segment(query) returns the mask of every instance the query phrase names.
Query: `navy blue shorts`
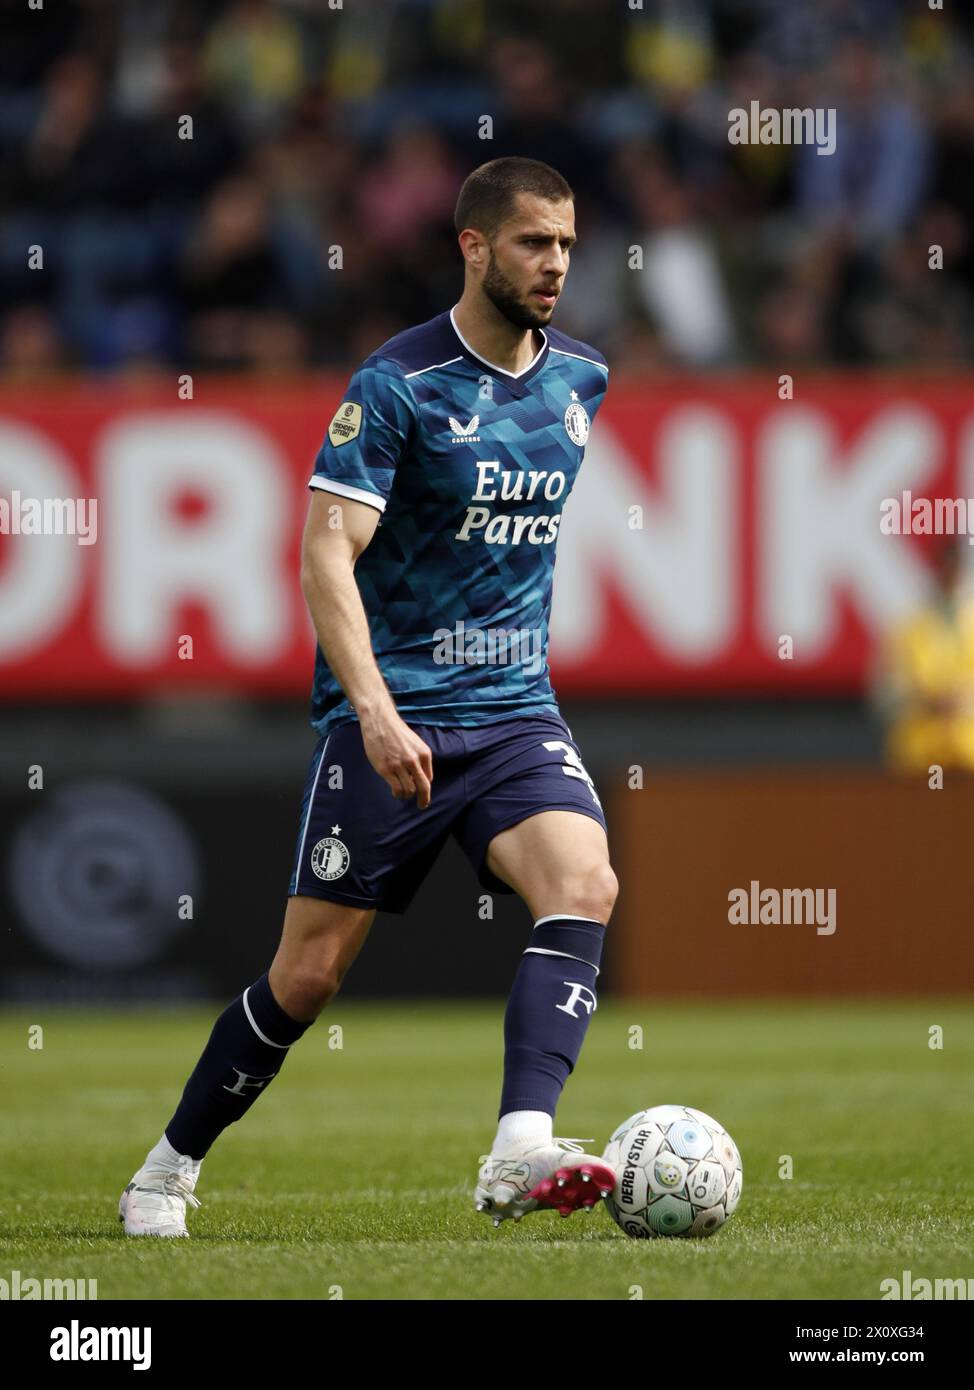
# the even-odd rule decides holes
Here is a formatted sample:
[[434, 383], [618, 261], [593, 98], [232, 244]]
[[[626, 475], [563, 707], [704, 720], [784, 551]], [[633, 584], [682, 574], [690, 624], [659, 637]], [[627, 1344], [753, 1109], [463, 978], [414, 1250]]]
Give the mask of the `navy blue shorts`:
[[429, 808], [419, 810], [415, 798], [400, 801], [367, 760], [358, 721], [343, 723], [319, 741], [312, 758], [303, 798], [296, 863], [288, 896], [300, 894], [396, 913], [405, 912], [451, 833], [470, 859], [482, 884], [492, 892], [509, 893], [514, 891], [486, 868], [487, 849], [494, 836], [530, 816], [551, 809], [584, 813], [606, 827], [602, 806], [565, 721], [557, 714], [529, 715], [472, 728], [408, 724], [431, 748], [434, 774]]

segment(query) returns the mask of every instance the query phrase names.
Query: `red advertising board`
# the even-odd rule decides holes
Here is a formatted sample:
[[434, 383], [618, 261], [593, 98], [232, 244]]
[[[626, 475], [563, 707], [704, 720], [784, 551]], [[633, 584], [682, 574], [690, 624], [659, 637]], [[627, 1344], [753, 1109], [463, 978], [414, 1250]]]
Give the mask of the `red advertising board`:
[[[849, 692], [861, 687], [878, 635], [924, 596], [932, 537], [889, 533], [890, 503], [912, 498], [974, 498], [974, 379], [798, 377], [792, 400], [781, 400], [776, 376], [666, 380], [613, 375], [559, 532], [551, 647], [553, 680], [560, 695], [624, 692]], [[311, 464], [345, 381], [314, 378], [270, 386], [243, 381], [197, 380], [193, 401], [179, 400], [175, 383], [0, 389], [0, 690], [7, 698], [109, 696], [194, 687], [302, 695], [309, 687], [313, 637], [298, 583], [298, 557]], [[25, 534], [45, 501], [74, 534]]]

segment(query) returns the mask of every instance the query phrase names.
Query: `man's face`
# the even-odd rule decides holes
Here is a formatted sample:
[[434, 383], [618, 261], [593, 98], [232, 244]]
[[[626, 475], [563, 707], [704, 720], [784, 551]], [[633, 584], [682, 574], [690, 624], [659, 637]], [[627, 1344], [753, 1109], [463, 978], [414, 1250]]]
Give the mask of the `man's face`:
[[483, 292], [510, 322], [520, 328], [532, 329], [544, 326], [550, 321], [568, 269], [570, 247], [575, 243], [573, 201], [550, 202], [534, 195], [517, 194], [516, 212], [501, 227], [489, 245], [490, 257], [482, 283]]

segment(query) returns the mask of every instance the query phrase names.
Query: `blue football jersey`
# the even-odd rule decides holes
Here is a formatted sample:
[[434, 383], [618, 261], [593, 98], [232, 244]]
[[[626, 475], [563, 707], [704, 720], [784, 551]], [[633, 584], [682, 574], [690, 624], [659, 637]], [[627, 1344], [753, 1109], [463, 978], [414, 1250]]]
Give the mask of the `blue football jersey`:
[[[381, 515], [374, 537], [356, 562], [355, 575], [369, 622], [373, 652], [401, 716], [409, 722], [470, 727], [557, 708], [548, 669], [548, 632], [558, 531], [563, 509], [582, 461], [590, 424], [606, 392], [608, 368], [598, 351], [549, 327], [536, 359], [520, 373], [507, 372], [477, 355], [461, 337], [451, 310], [387, 340], [354, 373], [317, 456], [309, 487], [372, 505]], [[318, 648], [312, 702], [312, 724], [322, 734], [356, 716]]]

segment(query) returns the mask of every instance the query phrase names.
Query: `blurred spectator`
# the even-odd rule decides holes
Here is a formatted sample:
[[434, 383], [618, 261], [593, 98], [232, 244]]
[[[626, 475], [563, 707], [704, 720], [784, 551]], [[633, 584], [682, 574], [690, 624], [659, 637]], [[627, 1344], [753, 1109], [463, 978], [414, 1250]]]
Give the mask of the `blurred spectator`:
[[500, 147], [490, 154], [523, 154], [547, 162], [559, 170], [576, 192], [589, 191], [604, 197], [602, 161], [578, 118], [584, 83], [576, 71], [571, 81], [562, 69], [556, 52], [531, 38], [505, 34], [486, 52], [486, 67], [497, 86], [495, 136]]
[[[174, 207], [192, 206], [240, 164], [244, 149], [227, 117], [223, 105], [205, 93], [200, 61], [196, 49], [189, 43], [173, 43], [165, 49], [159, 96], [141, 131], [142, 155], [148, 174], [148, 198], [158, 203]], [[192, 127], [181, 134], [181, 124], [188, 116]]]
[[819, 362], [825, 354], [825, 326], [822, 321], [821, 302], [811, 289], [796, 277], [788, 279], [766, 296], [761, 305], [758, 322], [759, 338], [765, 360], [784, 367]]
[[970, 293], [974, 293], [974, 179], [971, 175], [974, 168], [974, 77], [969, 71], [954, 89], [948, 88], [934, 108], [937, 118], [935, 137], [934, 169], [931, 192], [934, 206], [953, 213], [949, 246], [945, 246], [945, 266], [964, 279]]
[[635, 173], [630, 193], [637, 219], [633, 242], [642, 247], [643, 273], [634, 277], [641, 306], [658, 330], [662, 342], [676, 362], [700, 366], [727, 360], [732, 350], [733, 333], [722, 273], [711, 233], [695, 221], [691, 189], [657, 160], [649, 160]]
[[925, 775], [933, 764], [974, 772], [974, 591], [962, 568], [968, 549], [966, 538], [944, 542], [937, 554], [934, 591], [928, 604], [889, 633], [874, 690], [875, 702], [887, 725], [887, 760], [895, 771]]
[[228, 105], [244, 131], [253, 137], [272, 131], [281, 125], [300, 96], [305, 74], [300, 30], [281, 9], [263, 0], [237, 0], [212, 27], [204, 45], [203, 68], [207, 90]]
[[219, 185], [209, 200], [200, 221], [187, 242], [176, 275], [176, 294], [186, 316], [185, 341], [192, 364], [217, 368], [231, 368], [249, 364], [262, 321], [270, 315], [276, 321], [289, 300], [287, 270], [274, 238], [271, 214], [264, 191], [257, 180], [240, 175]]
[[13, 160], [13, 198], [35, 211], [49, 211], [61, 215], [103, 207], [125, 206], [142, 192], [140, 153], [135, 124], [119, 116], [107, 102], [104, 76], [94, 59], [80, 53], [64, 57], [51, 69], [44, 82], [36, 118], [28, 138], [18, 147]]
[[56, 374], [67, 365], [64, 345], [53, 317], [43, 305], [21, 305], [10, 311], [0, 324], [0, 372], [8, 382], [29, 381]]
[[933, 239], [955, 245], [956, 226], [953, 218], [929, 214], [914, 234], [896, 240], [877, 261], [870, 281], [863, 286], [849, 306], [851, 324], [858, 337], [858, 359], [893, 364], [921, 361], [960, 364], [966, 356], [974, 333], [974, 306], [965, 285], [957, 283], [949, 271], [930, 269], [928, 249]]
[[441, 138], [429, 126], [409, 123], [393, 131], [383, 157], [362, 175], [358, 195], [358, 225], [379, 253], [411, 251], [421, 246], [424, 237], [439, 228], [451, 225], [458, 189], [465, 175], [455, 164]]
[[930, 181], [931, 153], [929, 137], [908, 98], [898, 90], [887, 56], [872, 43], [853, 38], [843, 45], [839, 55], [835, 91], [829, 82], [818, 92], [816, 104], [836, 109], [835, 150], [824, 157], [811, 145], [800, 146], [797, 168], [798, 212], [806, 223], [842, 227], [856, 242], [868, 244], [888, 238], [902, 230], [917, 210]]

